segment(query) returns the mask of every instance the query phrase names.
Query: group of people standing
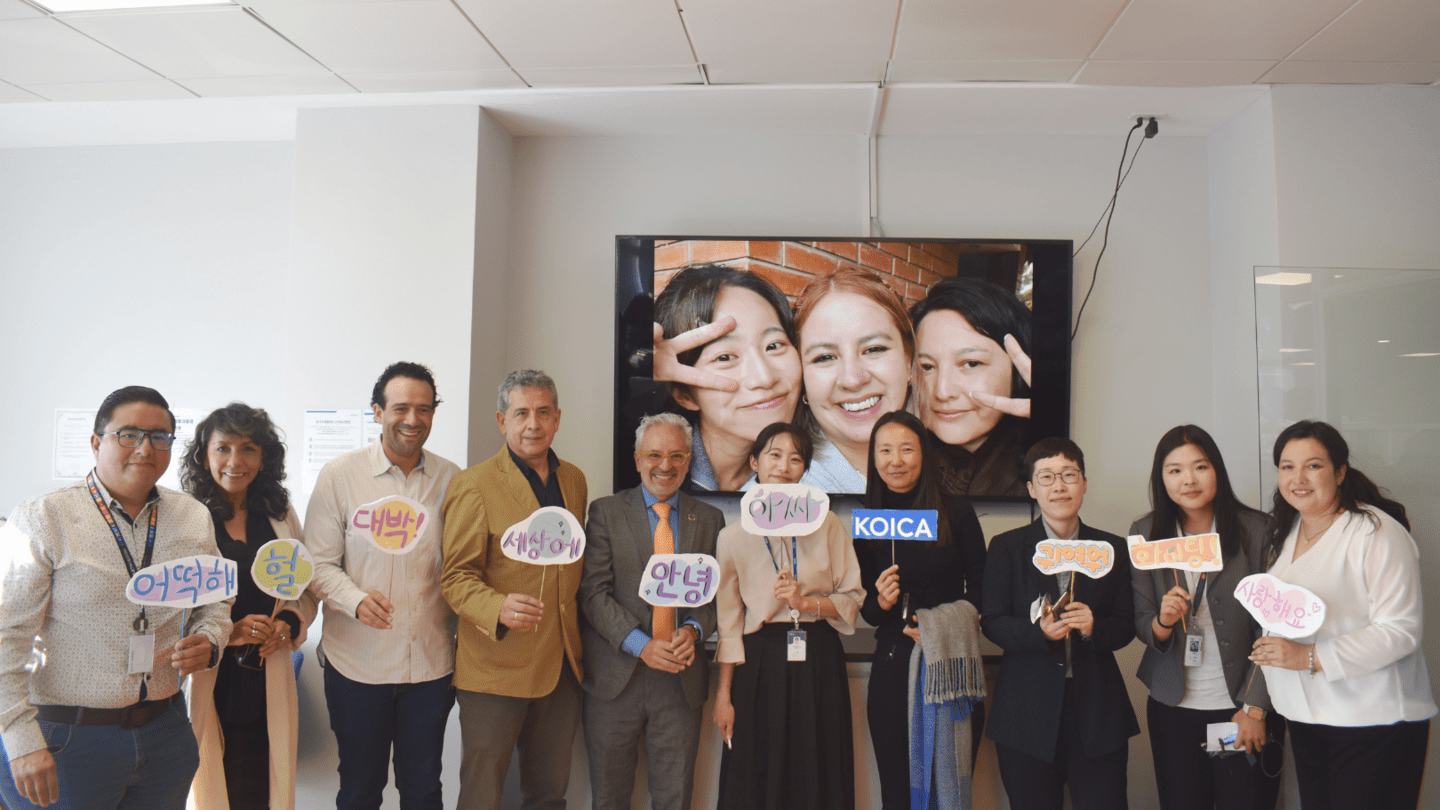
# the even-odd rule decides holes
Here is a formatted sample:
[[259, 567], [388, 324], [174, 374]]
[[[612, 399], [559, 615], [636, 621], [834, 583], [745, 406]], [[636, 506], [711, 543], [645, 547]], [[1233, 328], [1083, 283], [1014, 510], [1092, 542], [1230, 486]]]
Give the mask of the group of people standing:
[[[851, 707], [841, 639], [863, 618], [877, 630], [865, 710], [886, 808], [965, 808], [981, 733], [992, 740], [1011, 807], [1060, 809], [1067, 786], [1076, 809], [1125, 807], [1128, 739], [1140, 731], [1114, 652], [1140, 637], [1150, 739], [1163, 808], [1271, 808], [1287, 724], [1304, 807], [1415, 807], [1434, 706], [1422, 651], [1418, 552], [1403, 509], [1350, 464], [1345, 439], [1323, 421], [1293, 424], [1274, 445], [1279, 482], [1269, 516], [1239, 502], [1213, 439], [1193, 424], [1169, 430], [1156, 448], [1149, 487], [1152, 511], [1130, 528], [1150, 539], [1218, 532], [1224, 570], [1200, 576], [1130, 569], [1124, 540], [1080, 521], [1088, 482], [1083, 451], [1070, 439], [1042, 438], [1005, 471], [1012, 436], [995, 432], [1005, 416], [1024, 411], [1025, 348], [1010, 331], [988, 334], [939, 299], [915, 321], [979, 335], [952, 352], [917, 338], [908, 318], [868, 296], [870, 280], [836, 278], [801, 300], [802, 324], [827, 323], [826, 303], [874, 303], [882, 316], [857, 340], [803, 341], [778, 304], [726, 274], [709, 272], [711, 306], [662, 325], [655, 372], [666, 368], [682, 410], [643, 417], [634, 436], [639, 486], [589, 502], [584, 474], [551, 448], [562, 418], [557, 388], [543, 371], [514, 371], [500, 384], [496, 420], [504, 444], [493, 457], [466, 470], [424, 448], [440, 401], [431, 371], [415, 362], [390, 365], [371, 390], [379, 441], [330, 461], [318, 476], [302, 528], [284, 487], [284, 446], [266, 412], [235, 402], [204, 419], [182, 461], [184, 494], [155, 486], [169, 464], [175, 425], [165, 398], [148, 387], [120, 388], [101, 403], [91, 441], [97, 465], [85, 480], [20, 504], [0, 533], [0, 737], [9, 766], [0, 776], [4, 806], [181, 808], [192, 791], [198, 808], [293, 807], [297, 716], [293, 654], [322, 605], [324, 688], [340, 760], [339, 808], [378, 808], [392, 763], [404, 807], [440, 808], [444, 726], [457, 702], [462, 730], [460, 807], [496, 808], [514, 750], [526, 809], [563, 808], [575, 735], [582, 717], [595, 807], [628, 809], [642, 745], [654, 807], [687, 810], [710, 685], [704, 639], [717, 636], [718, 681], [710, 718], [723, 736], [720, 807], [852, 809], [856, 800]], [[935, 510], [939, 536], [929, 543], [856, 540], [833, 513], [809, 536], [756, 536], [682, 489], [814, 481], [817, 461], [835, 478], [859, 476], [866, 508]], [[235, 559], [242, 574], [235, 599], [190, 610], [129, 604], [124, 585], [138, 569], [195, 553]], [[1329, 616], [1314, 636], [1296, 641], [1264, 635], [1232, 594], [1242, 576], [1266, 571], [1321, 596]], [[713, 554], [721, 569], [713, 604], [654, 608], [638, 595], [652, 554]], [[586, 529], [584, 557], [547, 566], [520, 562], [501, 550], [506, 531], [543, 507], [561, 507]], [[301, 599], [276, 603], [246, 576], [259, 545], [286, 536], [304, 540], [315, 560], [314, 582]], [[357, 509], [395, 495], [421, 505], [430, 534], [412, 554], [384, 554], [350, 524]], [[979, 478], [1024, 486], [1041, 517], [986, 542], [964, 489]], [[1117, 553], [1105, 576], [1045, 575], [1031, 562], [1040, 543], [1076, 539], [1109, 542]], [[806, 362], [803, 394], [780, 376], [723, 381], [727, 368], [789, 362], [798, 341]], [[1212, 757], [1203, 750], [1207, 723], [1236, 722], [1243, 755]], [[987, 718], [980, 634], [1004, 650]], [[987, 394], [945, 382], [994, 362], [1005, 378]], [[984, 410], [995, 418], [967, 445], [954, 430]], [[920, 417], [909, 412], [911, 363], [922, 377]], [[896, 397], [883, 382], [893, 360], [906, 370]]]

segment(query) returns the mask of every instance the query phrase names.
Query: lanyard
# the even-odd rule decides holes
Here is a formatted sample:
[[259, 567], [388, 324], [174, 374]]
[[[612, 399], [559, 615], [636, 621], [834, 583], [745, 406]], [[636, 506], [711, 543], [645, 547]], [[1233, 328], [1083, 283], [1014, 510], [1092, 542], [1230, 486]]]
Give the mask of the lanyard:
[[1192, 598], [1190, 614], [1192, 624], [1194, 622], [1203, 599], [1206, 586], [1208, 572], [1202, 572]]
[[[796, 538], [792, 536], [791, 564], [792, 572], [792, 576], [798, 583], [798, 561], [796, 555]], [[765, 535], [764, 539], [772, 562], [778, 575], [780, 572], [780, 568], [778, 563], [775, 559], [769, 538]]]
[[[129, 575], [132, 577], [139, 571], [125, 543], [124, 538], [109, 508], [105, 503], [94, 480], [93, 471], [86, 476], [87, 486], [94, 502], [113, 535]], [[152, 561], [158, 516], [158, 502], [151, 510], [148, 527], [145, 551], [140, 568], [149, 567]], [[146, 628], [145, 610], [143, 606], [135, 625], [137, 630], [142, 631]]]

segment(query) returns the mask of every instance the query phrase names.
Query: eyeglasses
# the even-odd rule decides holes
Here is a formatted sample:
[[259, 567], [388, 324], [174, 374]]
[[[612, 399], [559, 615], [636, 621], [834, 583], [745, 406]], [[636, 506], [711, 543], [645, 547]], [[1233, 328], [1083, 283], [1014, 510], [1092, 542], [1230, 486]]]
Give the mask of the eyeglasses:
[[114, 435], [122, 448], [138, 448], [144, 439], [148, 437], [153, 448], [161, 451], [170, 449], [175, 438], [175, 434], [170, 432], [157, 430], [151, 431], [129, 428], [111, 432], [100, 432], [95, 435], [101, 436]]
[[1048, 470], [1040, 472], [1034, 475], [1033, 479], [1036, 484], [1043, 487], [1048, 487], [1054, 484], [1057, 478], [1068, 485], [1078, 484], [1083, 478], [1082, 472], [1069, 467], [1058, 474]]
[[672, 465], [678, 465], [686, 463], [691, 454], [687, 452], [676, 452], [668, 454], [664, 454], [657, 452], [641, 453], [639, 457], [652, 464], [659, 464], [664, 460], [668, 458]]

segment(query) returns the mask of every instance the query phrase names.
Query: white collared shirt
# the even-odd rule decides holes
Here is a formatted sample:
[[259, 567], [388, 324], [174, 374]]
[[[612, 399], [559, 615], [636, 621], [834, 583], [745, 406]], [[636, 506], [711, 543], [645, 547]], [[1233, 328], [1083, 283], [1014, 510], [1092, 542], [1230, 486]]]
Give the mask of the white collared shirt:
[[[422, 683], [453, 673], [456, 618], [441, 594], [443, 503], [449, 482], [459, 471], [458, 465], [423, 449], [420, 463], [407, 477], [384, 453], [380, 439], [368, 446], [333, 459], [321, 470], [308, 506], [305, 523], [306, 543], [317, 565], [312, 590], [324, 602], [322, 648], [328, 662], [347, 678], [364, 683]], [[429, 512], [429, 526], [416, 549], [400, 556], [380, 551], [363, 538], [348, 532], [350, 517], [357, 508], [392, 495], [402, 495], [423, 504]], [[355, 618], [356, 608], [371, 589], [384, 592], [394, 608], [391, 630], [369, 628]]]

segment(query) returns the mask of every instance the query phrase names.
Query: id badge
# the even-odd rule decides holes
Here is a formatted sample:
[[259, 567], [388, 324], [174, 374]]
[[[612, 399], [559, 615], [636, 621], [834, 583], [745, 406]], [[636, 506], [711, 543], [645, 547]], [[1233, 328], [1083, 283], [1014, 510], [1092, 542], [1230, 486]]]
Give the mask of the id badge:
[[802, 662], [806, 660], [806, 631], [800, 630], [792, 630], [787, 632], [787, 661], [796, 662]]
[[1197, 667], [1202, 665], [1202, 655], [1203, 635], [1197, 634], [1188, 634], [1185, 638], [1185, 647], [1184, 666], [1189, 667]]
[[142, 674], [151, 672], [153, 667], [155, 648], [155, 634], [146, 634], [130, 636], [127, 660], [127, 674]]

